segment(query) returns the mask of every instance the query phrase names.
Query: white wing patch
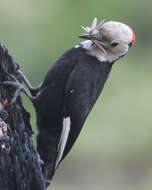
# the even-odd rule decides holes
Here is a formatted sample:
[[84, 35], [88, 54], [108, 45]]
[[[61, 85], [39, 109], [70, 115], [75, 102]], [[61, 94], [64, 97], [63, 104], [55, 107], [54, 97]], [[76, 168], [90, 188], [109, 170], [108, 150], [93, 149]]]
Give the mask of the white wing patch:
[[56, 169], [59, 163], [62, 158], [63, 153], [67, 142], [70, 130], [70, 128], [71, 122], [70, 117], [66, 117], [68, 118], [64, 118], [63, 121], [63, 127], [59, 143], [58, 148], [58, 153], [56, 161], [55, 168]]

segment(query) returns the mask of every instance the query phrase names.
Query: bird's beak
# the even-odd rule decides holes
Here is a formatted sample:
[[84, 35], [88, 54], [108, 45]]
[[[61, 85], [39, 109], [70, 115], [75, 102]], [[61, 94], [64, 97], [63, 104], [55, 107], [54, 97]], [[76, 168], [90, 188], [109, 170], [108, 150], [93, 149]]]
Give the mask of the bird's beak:
[[84, 39], [93, 40], [99, 40], [99, 36], [96, 34], [82, 34], [84, 35], [80, 35], [79, 37]]
[[107, 54], [107, 49], [109, 48], [109, 44], [108, 46], [105, 42], [102, 41], [102, 35], [100, 34], [82, 34], [84, 35], [80, 35], [79, 37], [84, 39], [91, 40], [92, 40], [101, 51]]

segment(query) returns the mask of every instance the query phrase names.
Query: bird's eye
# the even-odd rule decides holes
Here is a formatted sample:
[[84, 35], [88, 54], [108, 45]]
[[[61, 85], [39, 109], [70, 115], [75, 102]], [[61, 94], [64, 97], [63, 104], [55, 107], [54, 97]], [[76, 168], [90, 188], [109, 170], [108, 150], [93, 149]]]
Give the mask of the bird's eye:
[[128, 45], [130, 49], [132, 47], [132, 43], [130, 43]]
[[114, 47], [115, 47], [120, 43], [116, 42], [112, 42], [111, 46]]

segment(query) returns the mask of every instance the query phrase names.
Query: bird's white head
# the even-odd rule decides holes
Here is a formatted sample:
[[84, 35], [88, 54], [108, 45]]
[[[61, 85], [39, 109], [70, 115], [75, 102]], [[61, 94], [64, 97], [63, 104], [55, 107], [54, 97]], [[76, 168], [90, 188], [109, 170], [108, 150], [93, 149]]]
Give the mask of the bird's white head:
[[91, 27], [81, 27], [88, 33], [80, 36], [82, 38], [87, 39], [87, 41], [83, 42], [82, 41], [82, 46], [88, 50], [88, 53], [92, 55], [97, 57], [100, 61], [106, 61], [113, 62], [117, 60], [121, 57], [127, 54], [130, 47], [134, 45], [135, 41], [135, 34], [132, 28], [125, 24], [118, 22], [111, 21], [105, 22], [101, 22], [98, 26], [97, 23], [97, 19], [96, 17], [93, 21], [93, 22]]

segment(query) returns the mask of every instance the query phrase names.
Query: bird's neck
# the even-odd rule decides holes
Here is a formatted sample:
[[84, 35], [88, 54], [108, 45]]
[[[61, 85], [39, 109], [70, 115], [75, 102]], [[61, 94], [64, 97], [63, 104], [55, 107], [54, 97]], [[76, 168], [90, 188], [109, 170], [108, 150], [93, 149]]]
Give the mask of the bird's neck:
[[75, 46], [75, 48], [81, 47], [85, 49], [86, 49], [88, 54], [93, 56], [97, 58], [99, 61], [104, 62], [113, 62], [117, 59], [116, 56], [113, 55], [109, 53], [106, 53], [102, 51], [98, 47], [97, 48], [95, 44], [93, 44], [93, 42], [89, 40], [87, 40], [80, 43], [80, 44]]

